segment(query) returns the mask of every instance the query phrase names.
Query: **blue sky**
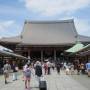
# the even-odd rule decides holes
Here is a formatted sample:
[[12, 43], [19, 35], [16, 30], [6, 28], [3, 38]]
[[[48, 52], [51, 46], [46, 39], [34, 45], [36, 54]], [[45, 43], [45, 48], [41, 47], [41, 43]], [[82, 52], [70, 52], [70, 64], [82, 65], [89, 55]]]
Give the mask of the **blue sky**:
[[55, 20], [70, 19], [74, 19], [76, 28], [79, 34], [86, 35], [86, 36], [90, 36], [90, 0], [0, 0], [0, 37], [7, 37], [19, 35], [23, 28], [24, 21], [27, 20]]

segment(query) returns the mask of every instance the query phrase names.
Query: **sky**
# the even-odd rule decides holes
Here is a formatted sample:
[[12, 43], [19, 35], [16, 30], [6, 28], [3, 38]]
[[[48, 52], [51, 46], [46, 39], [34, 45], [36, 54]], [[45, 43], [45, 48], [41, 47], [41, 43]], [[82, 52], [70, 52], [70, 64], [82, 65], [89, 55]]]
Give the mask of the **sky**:
[[78, 33], [82, 35], [89, 36], [90, 36], [90, 0], [0, 0], [0, 38], [3, 37], [10, 37], [20, 35], [21, 31], [22, 31], [25, 20], [31, 21], [34, 20], [61, 20], [74, 19], [75, 26]]

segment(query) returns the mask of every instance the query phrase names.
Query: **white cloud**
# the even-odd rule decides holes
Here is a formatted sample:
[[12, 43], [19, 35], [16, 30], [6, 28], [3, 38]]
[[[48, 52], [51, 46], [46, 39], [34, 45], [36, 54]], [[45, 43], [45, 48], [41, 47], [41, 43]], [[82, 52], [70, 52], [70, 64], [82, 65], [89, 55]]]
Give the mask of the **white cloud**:
[[0, 24], [0, 31], [2, 31], [6, 30], [14, 24], [14, 21], [10, 20], [8, 21], [1, 21]]
[[88, 21], [86, 20], [81, 20], [79, 19], [75, 21], [75, 24], [77, 32], [82, 35], [89, 36], [90, 36], [90, 25]]
[[35, 12], [38, 12], [43, 15], [49, 16], [65, 13], [71, 13], [83, 8], [84, 8], [90, 5], [90, 0], [23, 0], [25, 1], [25, 5], [28, 10], [31, 10]]
[[89, 22], [90, 21], [81, 19], [76, 19], [75, 22], [76, 28], [78, 32], [79, 33], [83, 35], [87, 35], [87, 31], [88, 33], [89, 37], [90, 35], [89, 31], [90, 33], [90, 27]]
[[14, 20], [9, 20], [7, 21], [0, 21], [0, 38], [3, 37], [7, 37], [19, 35], [22, 29], [21, 30], [21, 26], [17, 24]]

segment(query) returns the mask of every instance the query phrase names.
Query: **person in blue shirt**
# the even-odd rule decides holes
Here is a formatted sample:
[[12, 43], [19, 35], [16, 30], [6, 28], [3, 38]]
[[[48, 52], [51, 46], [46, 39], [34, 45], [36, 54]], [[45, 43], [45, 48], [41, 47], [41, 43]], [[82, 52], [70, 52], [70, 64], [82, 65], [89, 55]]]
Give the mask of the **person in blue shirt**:
[[86, 62], [86, 67], [89, 78], [90, 76], [90, 60], [87, 64]]

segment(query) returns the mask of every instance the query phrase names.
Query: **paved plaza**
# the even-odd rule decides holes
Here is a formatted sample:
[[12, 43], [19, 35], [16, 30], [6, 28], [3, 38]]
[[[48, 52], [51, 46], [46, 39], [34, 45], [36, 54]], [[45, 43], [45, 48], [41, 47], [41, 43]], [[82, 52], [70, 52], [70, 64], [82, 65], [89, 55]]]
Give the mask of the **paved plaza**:
[[[90, 87], [89, 83], [90, 85], [90, 78], [89, 78], [85, 75], [86, 76], [78, 75], [72, 75], [74, 76], [68, 75], [64, 75], [66, 74], [62, 71], [60, 75], [57, 74], [55, 70], [51, 75], [46, 75], [44, 76], [47, 82], [47, 90], [90, 90], [89, 85]], [[0, 76], [0, 90], [25, 90], [24, 83], [24, 81], [22, 81], [22, 73], [21, 75], [20, 73], [18, 78], [20, 78], [16, 81], [12, 81], [12, 76], [11, 74], [9, 81], [10, 81], [6, 86], [4, 83], [3, 76]], [[35, 77], [32, 76], [31, 85], [31, 90], [39, 90], [38, 85], [38, 84]]]

